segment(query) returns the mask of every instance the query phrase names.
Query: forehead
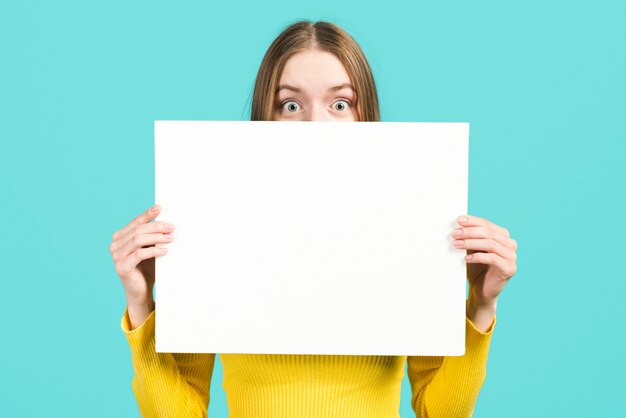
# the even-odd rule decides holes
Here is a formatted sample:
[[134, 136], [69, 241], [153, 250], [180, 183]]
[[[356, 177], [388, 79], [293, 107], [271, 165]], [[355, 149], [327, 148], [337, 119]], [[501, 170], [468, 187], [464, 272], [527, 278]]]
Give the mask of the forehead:
[[288, 84], [297, 86], [304, 90], [313, 88], [314, 89], [326, 88], [337, 85], [350, 82], [350, 77], [343, 64], [334, 54], [316, 49], [301, 51], [295, 54], [288, 59], [280, 76], [279, 84]]

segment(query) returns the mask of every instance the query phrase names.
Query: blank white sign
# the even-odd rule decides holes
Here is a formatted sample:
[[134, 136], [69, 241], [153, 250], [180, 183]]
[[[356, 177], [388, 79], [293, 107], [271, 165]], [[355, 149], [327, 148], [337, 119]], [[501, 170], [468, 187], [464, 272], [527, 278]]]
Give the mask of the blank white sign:
[[165, 245], [170, 252], [156, 259], [156, 352], [291, 354], [408, 355], [463, 355], [465, 346], [466, 251], [452, 247], [450, 233], [457, 226], [456, 217], [467, 212], [469, 123], [365, 122], [155, 121], [155, 201], [163, 207], [157, 220], [175, 224], [174, 241]]

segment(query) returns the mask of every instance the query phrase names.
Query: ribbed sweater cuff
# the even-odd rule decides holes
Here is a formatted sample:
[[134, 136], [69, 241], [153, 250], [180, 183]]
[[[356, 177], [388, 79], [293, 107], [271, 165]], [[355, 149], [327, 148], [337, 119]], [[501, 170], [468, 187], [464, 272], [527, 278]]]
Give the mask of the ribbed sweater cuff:
[[484, 332], [475, 327], [475, 325], [466, 317], [466, 356], [468, 353], [480, 353], [481, 357], [487, 358], [490, 344], [496, 323], [496, 319], [495, 315], [493, 321], [488, 329]]
[[152, 311], [142, 324], [131, 330], [131, 325], [127, 306], [121, 320], [121, 328], [125, 335], [131, 348], [133, 348], [133, 352], [142, 352], [149, 347], [154, 351], [155, 331], [155, 314], [156, 310]]

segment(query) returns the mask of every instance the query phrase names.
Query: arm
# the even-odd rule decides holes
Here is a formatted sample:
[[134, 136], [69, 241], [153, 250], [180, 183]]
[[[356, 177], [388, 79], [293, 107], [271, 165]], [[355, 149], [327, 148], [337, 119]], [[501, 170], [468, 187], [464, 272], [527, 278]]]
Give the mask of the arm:
[[412, 390], [412, 406], [417, 418], [426, 418], [449, 417], [459, 418], [472, 416], [475, 404], [486, 375], [486, 368], [490, 343], [496, 320], [495, 315], [490, 326], [484, 331], [479, 330], [471, 320], [466, 315], [466, 351], [464, 356], [408, 356], [408, 374]]
[[209, 401], [209, 390], [214, 363], [215, 354], [195, 353], [156, 353], [155, 348], [155, 310], [152, 311], [142, 324], [133, 329], [131, 323], [127, 306], [121, 321], [121, 327], [128, 341], [130, 347], [134, 374], [132, 382], [132, 388], [138, 403], [141, 416], [146, 417], [201, 417], [206, 418]]

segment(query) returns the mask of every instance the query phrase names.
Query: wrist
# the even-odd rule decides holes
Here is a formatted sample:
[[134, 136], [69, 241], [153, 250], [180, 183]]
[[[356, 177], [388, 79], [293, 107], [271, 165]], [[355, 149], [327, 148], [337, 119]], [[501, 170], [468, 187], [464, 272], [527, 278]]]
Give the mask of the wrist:
[[132, 330], [136, 329], [139, 325], [143, 324], [153, 311], [154, 311], [155, 307], [154, 301], [147, 300], [149, 301], [135, 302], [127, 301], [127, 305], [128, 315], [130, 322], [130, 329]]
[[490, 327], [496, 314], [497, 300], [489, 301], [484, 301], [478, 302], [474, 299], [470, 297], [468, 300], [466, 312], [467, 317], [477, 329], [485, 333]]
[[149, 304], [154, 303], [154, 300], [152, 292], [143, 290], [138, 292], [127, 291], [126, 290], [125, 294], [126, 299], [129, 304], [137, 304], [135, 305], [144, 304]]
[[150, 311], [154, 310], [155, 304], [155, 300], [151, 297], [134, 297], [127, 294], [126, 299], [128, 308], [136, 311], [139, 310], [146, 310]]
[[476, 308], [487, 310], [491, 309], [495, 310], [497, 305], [497, 296], [491, 299], [487, 299], [480, 297], [476, 296], [477, 292], [470, 285], [468, 299], [469, 304]]

